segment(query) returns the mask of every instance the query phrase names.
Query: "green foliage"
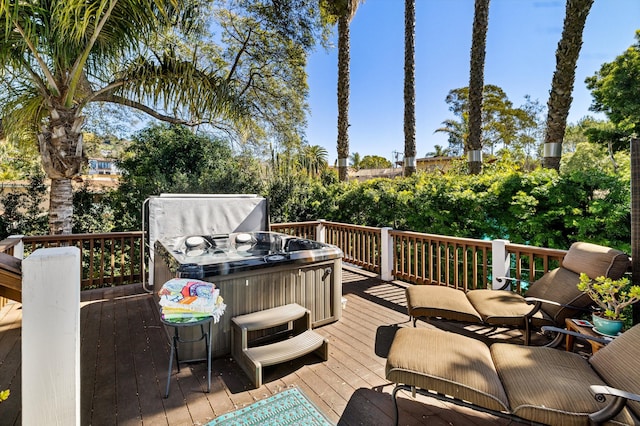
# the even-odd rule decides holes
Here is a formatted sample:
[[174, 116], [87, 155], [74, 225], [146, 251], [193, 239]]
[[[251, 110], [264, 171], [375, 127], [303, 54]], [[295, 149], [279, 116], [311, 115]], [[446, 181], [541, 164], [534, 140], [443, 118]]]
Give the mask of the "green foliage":
[[48, 223], [46, 214], [44, 208], [47, 190], [44, 180], [44, 176], [41, 172], [33, 172], [29, 177], [28, 184], [25, 192], [3, 188], [0, 194], [0, 203], [3, 213], [0, 217], [0, 239], [3, 239], [10, 235], [20, 234], [23, 235], [44, 235], [48, 233]]
[[625, 320], [623, 313], [624, 308], [640, 300], [640, 286], [632, 286], [630, 280], [625, 277], [615, 280], [602, 276], [592, 279], [586, 273], [581, 273], [579, 282], [576, 287], [581, 291], [586, 292], [597, 305], [604, 310], [604, 317], [614, 320]]
[[383, 157], [376, 155], [366, 155], [359, 161], [359, 169], [372, 169], [391, 168], [392, 164], [390, 161]]
[[115, 225], [115, 218], [113, 209], [109, 202], [109, 195], [106, 195], [92, 191], [85, 183], [79, 190], [74, 191], [73, 198], [74, 208], [73, 233], [104, 233], [111, 232]]
[[640, 134], [640, 99], [637, 82], [640, 81], [640, 29], [636, 33], [636, 43], [630, 47], [622, 54], [615, 58], [612, 62], [603, 64], [596, 74], [586, 79], [587, 88], [591, 90], [594, 99], [591, 109], [600, 112], [604, 112], [616, 127], [627, 135]]
[[182, 126], [155, 125], [144, 129], [135, 135], [123, 158], [118, 164], [123, 174], [119, 188], [108, 196], [117, 218], [114, 230], [140, 229], [140, 209], [145, 198], [163, 193], [260, 193], [262, 187], [259, 176], [259, 165], [251, 157], [234, 155], [227, 142], [207, 135], [199, 135]]
[[[482, 142], [484, 151], [492, 153], [498, 148], [499, 144], [506, 146], [514, 145], [529, 151], [531, 146], [539, 136], [534, 131], [538, 126], [538, 117], [541, 111], [540, 107], [534, 102], [527, 98], [524, 106], [515, 108], [501, 87], [493, 85], [485, 85], [483, 91], [482, 114]], [[449, 110], [456, 116], [457, 120], [450, 119], [443, 121], [443, 126], [435, 131], [449, 133], [449, 147], [453, 155], [461, 155], [468, 137], [469, 127], [469, 87], [450, 90], [445, 100], [449, 106]]]

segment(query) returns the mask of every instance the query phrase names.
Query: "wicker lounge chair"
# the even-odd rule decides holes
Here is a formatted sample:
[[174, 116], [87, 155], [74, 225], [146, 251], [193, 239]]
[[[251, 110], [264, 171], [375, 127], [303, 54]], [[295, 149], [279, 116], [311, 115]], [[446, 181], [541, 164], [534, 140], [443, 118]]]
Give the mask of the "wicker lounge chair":
[[588, 295], [579, 291], [576, 286], [579, 280], [579, 275], [582, 271], [592, 278], [604, 275], [616, 279], [621, 277], [628, 270], [630, 263], [629, 257], [621, 251], [589, 243], [575, 242], [570, 248], [564, 258], [560, 267], [549, 272], [530, 285], [525, 297], [509, 290], [491, 290], [481, 289], [464, 292], [450, 287], [434, 285], [412, 285], [406, 291], [408, 314], [413, 320], [414, 327], [418, 317], [437, 318], [474, 323], [482, 323], [494, 326], [506, 326], [524, 330], [524, 340], [526, 345], [530, 343], [531, 328], [538, 328], [544, 326], [564, 326], [564, 320], [589, 307], [593, 303]]
[[639, 424], [640, 404], [640, 325], [637, 325], [600, 350], [588, 360], [578, 354], [546, 347], [536, 347], [499, 343], [488, 346], [476, 339], [445, 331], [420, 328], [401, 328], [396, 334], [388, 355], [386, 367], [386, 378], [396, 384], [392, 394], [394, 404], [396, 425], [398, 421], [397, 391], [407, 390], [503, 417], [550, 425], [582, 425], [607, 423], [613, 417], [618, 424]]

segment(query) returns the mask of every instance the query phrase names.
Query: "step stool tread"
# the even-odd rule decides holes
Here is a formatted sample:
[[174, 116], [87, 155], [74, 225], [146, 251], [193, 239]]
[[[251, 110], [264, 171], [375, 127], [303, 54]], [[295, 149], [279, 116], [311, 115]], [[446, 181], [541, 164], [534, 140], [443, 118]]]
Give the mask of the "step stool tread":
[[291, 360], [307, 354], [321, 347], [325, 342], [325, 338], [312, 330], [308, 330], [287, 340], [266, 345], [245, 349], [244, 354], [257, 364], [264, 366], [273, 365]]
[[277, 326], [292, 321], [296, 320], [304, 316], [309, 311], [299, 304], [293, 303], [248, 314], [236, 316], [232, 318], [233, 324], [248, 331], [258, 330]]

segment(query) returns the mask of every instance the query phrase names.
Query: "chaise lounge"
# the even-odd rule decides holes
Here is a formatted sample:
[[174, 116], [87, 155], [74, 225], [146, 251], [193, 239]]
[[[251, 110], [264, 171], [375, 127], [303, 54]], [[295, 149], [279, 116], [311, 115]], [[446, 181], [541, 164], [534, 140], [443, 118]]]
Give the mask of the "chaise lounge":
[[636, 325], [586, 360], [578, 354], [546, 347], [536, 347], [499, 343], [488, 346], [475, 339], [445, 331], [421, 328], [402, 328], [396, 333], [387, 358], [386, 378], [396, 384], [392, 394], [394, 404], [396, 425], [398, 421], [398, 407], [397, 394], [399, 390], [407, 390], [503, 417], [551, 425], [576, 425], [601, 424], [613, 419], [619, 424], [639, 424], [640, 406], [640, 325]]
[[435, 285], [412, 285], [406, 291], [408, 313], [415, 327], [417, 318], [435, 318], [496, 326], [506, 326], [523, 330], [525, 346], [530, 344], [531, 329], [545, 326], [564, 327], [564, 320], [589, 307], [593, 303], [588, 295], [578, 290], [576, 286], [579, 281], [579, 275], [582, 271], [593, 278], [603, 275], [615, 279], [621, 278], [630, 266], [629, 256], [618, 250], [590, 243], [577, 242], [572, 244], [559, 267], [547, 273], [530, 285], [525, 297], [509, 290], [493, 290], [481, 289], [465, 292], [450, 287]]

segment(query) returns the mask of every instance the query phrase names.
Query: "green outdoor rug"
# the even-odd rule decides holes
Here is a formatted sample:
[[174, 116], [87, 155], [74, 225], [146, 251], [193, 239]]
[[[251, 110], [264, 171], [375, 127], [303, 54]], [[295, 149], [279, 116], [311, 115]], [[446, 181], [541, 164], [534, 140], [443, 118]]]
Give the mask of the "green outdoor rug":
[[298, 388], [291, 388], [262, 400], [258, 401], [246, 407], [220, 416], [205, 425], [207, 426], [224, 425], [316, 425], [320, 426], [329, 425], [333, 425]]

